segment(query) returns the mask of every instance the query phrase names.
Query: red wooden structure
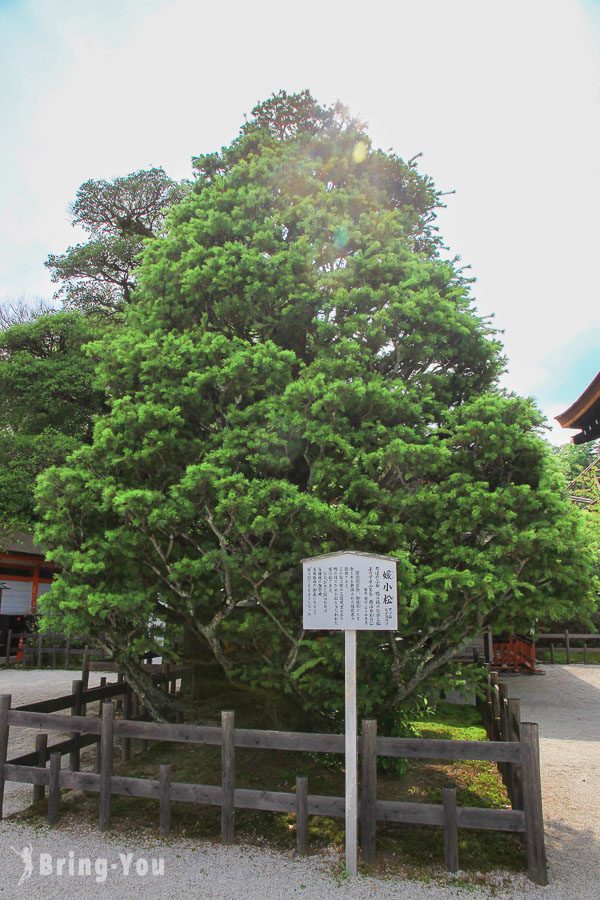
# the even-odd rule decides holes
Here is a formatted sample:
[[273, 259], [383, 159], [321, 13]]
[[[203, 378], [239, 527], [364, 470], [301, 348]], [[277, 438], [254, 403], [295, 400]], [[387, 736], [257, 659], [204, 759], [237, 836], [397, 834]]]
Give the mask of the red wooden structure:
[[535, 645], [531, 639], [521, 635], [515, 635], [499, 639], [493, 638], [493, 658], [491, 667], [498, 671], [508, 671], [518, 673], [528, 673], [533, 674], [537, 671], [535, 665]]
[[0, 649], [5, 653], [5, 645], [8, 632], [23, 632], [28, 630], [37, 612], [38, 598], [49, 589], [56, 567], [44, 559], [44, 549], [35, 544], [31, 535], [23, 533], [14, 533], [9, 536], [0, 536]]

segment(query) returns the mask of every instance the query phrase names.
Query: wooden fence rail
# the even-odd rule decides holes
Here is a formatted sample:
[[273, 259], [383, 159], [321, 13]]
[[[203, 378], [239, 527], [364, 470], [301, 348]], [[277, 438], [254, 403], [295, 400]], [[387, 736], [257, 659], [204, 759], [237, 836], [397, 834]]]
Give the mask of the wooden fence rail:
[[[537, 635], [536, 642], [537, 649], [547, 649], [539, 646], [542, 642], [549, 645], [551, 663], [555, 663], [555, 643], [563, 646], [565, 651], [567, 664], [571, 664], [573, 654], [582, 654], [582, 660], [583, 664], [587, 664], [588, 660], [588, 654], [600, 653], [600, 644], [594, 648], [587, 645], [591, 642], [600, 642], [600, 634], [594, 634], [570, 633], [567, 629], [563, 632], [559, 633], [542, 633]], [[576, 641], [578, 643], [573, 645], [572, 641]]]
[[[49, 822], [58, 820], [57, 796], [61, 788], [75, 788], [99, 793], [99, 827], [104, 830], [110, 826], [111, 796], [118, 795], [158, 799], [160, 832], [167, 835], [170, 825], [170, 805], [174, 800], [221, 807], [221, 839], [229, 844], [235, 837], [235, 808], [296, 813], [297, 852], [306, 852], [308, 841], [308, 815], [344, 817], [344, 798], [309, 794], [307, 778], [297, 777], [295, 793], [235, 788], [235, 751], [239, 748], [335, 753], [344, 753], [344, 735], [272, 731], [235, 728], [233, 711], [223, 711], [221, 726], [184, 725], [115, 719], [111, 692], [113, 684], [93, 691], [105, 691], [101, 717], [59, 715], [28, 709], [10, 709], [10, 696], [0, 696], [0, 818], [5, 780], [32, 784], [49, 790]], [[361, 841], [364, 860], [372, 860], [375, 852], [375, 826], [377, 821], [436, 826], [444, 828], [445, 864], [452, 871], [458, 867], [458, 827], [522, 833], [526, 843], [529, 875], [536, 883], [547, 883], [541, 799], [537, 725], [514, 720], [515, 708], [504, 710], [499, 695], [494, 706], [497, 685], [490, 683], [489, 692], [494, 721], [504, 718], [514, 738], [485, 741], [458, 741], [378, 737], [376, 721], [365, 720], [357, 744], [362, 760], [361, 809]], [[456, 806], [456, 789], [445, 789], [442, 804], [430, 804], [377, 800], [377, 756], [431, 759], [478, 759], [498, 762], [510, 785], [513, 809], [486, 809]], [[222, 768], [221, 785], [202, 785], [172, 782], [170, 767], [162, 765], [155, 779], [118, 776], [113, 773], [114, 738], [204, 744], [221, 746]], [[61, 752], [57, 747], [39, 747], [35, 753], [8, 762], [6, 751], [10, 727], [49, 731], [69, 731], [79, 740], [99, 741], [96, 773], [70, 770], [60, 768]], [[81, 700], [89, 701], [89, 691], [81, 694]], [[50, 769], [44, 766], [49, 757]]]
[[[4, 633], [0, 663], [6, 667], [16, 664], [27, 665], [28, 661], [33, 661], [37, 668], [42, 667], [44, 657], [50, 655], [52, 668], [56, 668], [60, 656], [64, 666], [68, 668], [73, 658], [87, 655], [91, 657], [101, 658], [102, 654], [99, 650], [89, 649], [85, 637], [77, 637], [69, 639], [62, 633], [15, 632], [10, 629]], [[48, 645], [46, 641], [51, 641], [52, 645]]]
[[[44, 764], [49, 761], [52, 753], [69, 754], [72, 763], [75, 757], [71, 756], [83, 747], [99, 743], [96, 733], [75, 732], [73, 728], [73, 717], [78, 707], [84, 716], [87, 704], [100, 701], [100, 707], [104, 701], [115, 698], [123, 698], [123, 718], [132, 718], [131, 688], [123, 679], [107, 684], [106, 677], [102, 677], [100, 687], [85, 689], [85, 679], [74, 681], [72, 693], [58, 697], [19, 706], [16, 711], [42, 715], [70, 709], [72, 715], [60, 717], [53, 715], [53, 721], [62, 723], [64, 727], [58, 730], [71, 732], [71, 738], [50, 746], [45, 745], [44, 754]], [[186, 666], [172, 667], [165, 663], [161, 672], [151, 675], [155, 684], [161, 684], [168, 693], [175, 694], [178, 680], [187, 670]], [[36, 750], [11, 760], [14, 764], [24, 766], [34, 765], [41, 757], [36, 745]], [[128, 760], [130, 753], [129, 738], [123, 738], [123, 757]]]
[[497, 759], [499, 771], [508, 794], [513, 810], [522, 810], [525, 815], [525, 839], [530, 877], [539, 883], [547, 883], [547, 866], [545, 850], [537, 724], [521, 722], [519, 699], [509, 698], [507, 685], [500, 682], [498, 673], [488, 671], [486, 675], [484, 697], [477, 696], [477, 702], [490, 743], [503, 742], [509, 746], [519, 746], [521, 750], [520, 764], [512, 765], [501, 759]]

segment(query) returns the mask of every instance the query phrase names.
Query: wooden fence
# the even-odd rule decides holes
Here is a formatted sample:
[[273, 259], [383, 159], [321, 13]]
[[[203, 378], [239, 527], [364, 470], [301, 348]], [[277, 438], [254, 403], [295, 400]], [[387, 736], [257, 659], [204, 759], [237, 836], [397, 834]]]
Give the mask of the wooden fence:
[[589, 654], [600, 653], [600, 644], [594, 648], [587, 645], [592, 642], [600, 642], [600, 634], [590, 634], [570, 633], [567, 629], [563, 632], [559, 633], [544, 633], [537, 635], [536, 642], [537, 649], [547, 649], [544, 647], [540, 647], [540, 643], [544, 643], [550, 651], [550, 662], [555, 663], [555, 645], [558, 644], [564, 648], [566, 656], [566, 663], [571, 664], [573, 655], [576, 654], [578, 658], [577, 661], [581, 660], [583, 664], [587, 664]]
[[[500, 682], [497, 672], [487, 672], [484, 697], [477, 697], [476, 702], [480, 712], [489, 741], [520, 742], [521, 728], [520, 699], [508, 697], [508, 685]], [[522, 808], [523, 800], [523, 790], [522, 772], [518, 767], [507, 765], [502, 761], [498, 761], [498, 768], [513, 808]]]
[[39, 668], [43, 666], [44, 656], [51, 657], [50, 663], [53, 668], [58, 668], [59, 658], [63, 667], [68, 668], [76, 657], [83, 657], [86, 653], [93, 657], [101, 657], [101, 651], [90, 649], [84, 637], [68, 638], [62, 633], [13, 632], [10, 628], [6, 633], [0, 663], [7, 667], [16, 664], [31, 664]]
[[[11, 696], [0, 696], [0, 818], [5, 781], [34, 784], [34, 798], [40, 799], [48, 787], [48, 821], [56, 823], [60, 788], [74, 788], [99, 793], [99, 828], [105, 831], [110, 825], [112, 795], [157, 799], [161, 836], [169, 833], [172, 801], [221, 806], [221, 837], [225, 843], [234, 840], [235, 808], [295, 813], [298, 853], [308, 851], [308, 815], [344, 817], [345, 798], [310, 794], [307, 778], [297, 776], [295, 793], [235, 788], [235, 749], [239, 748], [344, 754], [344, 735], [270, 731], [235, 728], [233, 711], [223, 711], [220, 727], [134, 721], [130, 687], [121, 682], [69, 695], [72, 715], [53, 715], [68, 698], [42, 702], [52, 707], [41, 712], [38, 704], [11, 710]], [[377, 821], [443, 827], [445, 867], [458, 870], [458, 828], [466, 828], [515, 832], [524, 835], [530, 878], [539, 884], [547, 884], [540, 778], [537, 724], [518, 722], [513, 701], [511, 720], [504, 733], [513, 737], [480, 742], [381, 737], [377, 735], [377, 722], [364, 719], [357, 749], [361, 756], [361, 845], [363, 861], [371, 862], [375, 854]], [[442, 805], [378, 800], [377, 795], [377, 757], [393, 757], [450, 760], [487, 760], [496, 762], [505, 773], [512, 809], [487, 809], [457, 806], [455, 788], [444, 788]], [[122, 738], [122, 757], [127, 759], [131, 740], [178, 742], [221, 747], [221, 786], [172, 782], [170, 765], [162, 765], [154, 780], [113, 775], [114, 738]], [[16, 759], [6, 760], [10, 727], [37, 729], [36, 751]], [[97, 743], [96, 772], [79, 772], [78, 749], [85, 743]], [[490, 682], [490, 700], [494, 723], [505, 715], [497, 686]], [[77, 713], [83, 704], [103, 699], [100, 717], [86, 717]], [[72, 737], [61, 745], [47, 747], [47, 731], [71, 732]], [[124, 718], [115, 720], [111, 698], [123, 694]], [[61, 769], [61, 754], [70, 752], [70, 770]], [[173, 672], [156, 676], [172, 687]], [[495, 696], [500, 706], [496, 717]]]

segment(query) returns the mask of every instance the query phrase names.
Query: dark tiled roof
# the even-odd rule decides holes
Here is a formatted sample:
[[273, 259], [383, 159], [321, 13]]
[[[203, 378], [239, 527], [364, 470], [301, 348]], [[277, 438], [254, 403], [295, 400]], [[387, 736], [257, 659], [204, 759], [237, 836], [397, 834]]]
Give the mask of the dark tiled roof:
[[42, 557], [45, 555], [45, 549], [34, 542], [33, 535], [25, 532], [13, 532], [10, 534], [4, 534], [0, 533], [0, 552], [20, 553], [30, 555], [36, 555]]

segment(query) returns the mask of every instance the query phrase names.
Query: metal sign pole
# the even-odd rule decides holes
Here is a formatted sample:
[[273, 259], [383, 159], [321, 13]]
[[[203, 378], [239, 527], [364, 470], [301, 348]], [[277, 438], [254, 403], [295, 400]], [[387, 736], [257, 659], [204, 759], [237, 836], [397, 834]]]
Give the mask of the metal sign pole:
[[346, 868], [349, 874], [353, 876], [357, 874], [357, 810], [358, 802], [357, 779], [357, 718], [356, 695], [356, 629], [345, 629], [345, 788], [345, 829], [346, 851]]

